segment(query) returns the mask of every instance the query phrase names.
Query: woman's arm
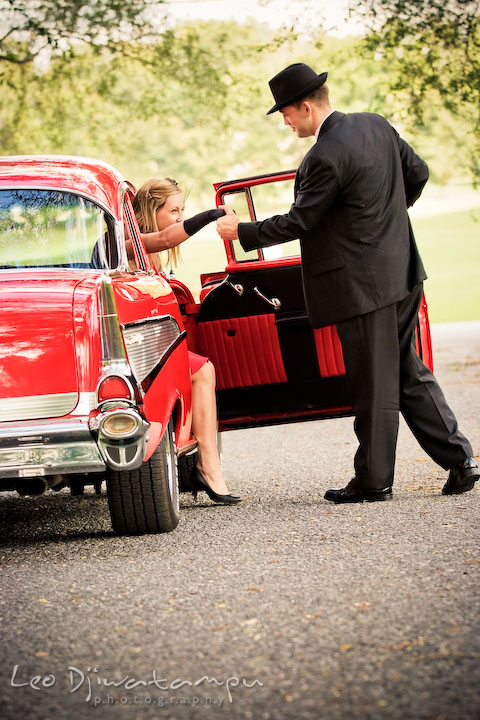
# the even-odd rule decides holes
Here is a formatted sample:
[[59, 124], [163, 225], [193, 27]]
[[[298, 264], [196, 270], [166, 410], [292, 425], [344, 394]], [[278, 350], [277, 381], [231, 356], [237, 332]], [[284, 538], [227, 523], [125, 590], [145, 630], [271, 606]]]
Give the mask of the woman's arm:
[[[204, 211], [180, 223], [174, 223], [160, 231], [149, 233], [141, 233], [141, 237], [144, 243], [147, 254], [170, 249], [175, 247], [182, 243], [209, 223], [226, 213], [222, 206], [220, 208]], [[134, 256], [130, 238], [126, 238], [126, 249], [128, 258], [133, 260]]]
[[[181, 223], [175, 223], [160, 231], [149, 233], [141, 233], [141, 237], [145, 246], [146, 251], [148, 254], [165, 250], [175, 247], [185, 241], [189, 236], [185, 231], [183, 222]], [[134, 256], [131, 240], [128, 237], [125, 244], [128, 258], [133, 260]]]

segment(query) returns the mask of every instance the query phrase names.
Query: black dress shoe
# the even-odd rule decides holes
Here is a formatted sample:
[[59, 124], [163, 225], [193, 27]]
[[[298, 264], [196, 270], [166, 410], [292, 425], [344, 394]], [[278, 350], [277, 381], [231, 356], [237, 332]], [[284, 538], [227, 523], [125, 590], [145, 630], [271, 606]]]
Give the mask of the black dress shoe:
[[239, 503], [241, 501], [241, 497], [230, 494], [219, 494], [212, 490], [205, 478], [198, 468], [194, 466], [191, 471], [190, 476], [190, 481], [194, 498], [196, 500], [198, 491], [205, 491], [211, 500], [217, 503], [227, 505]]
[[390, 486], [379, 490], [362, 488], [358, 484], [358, 480], [354, 477], [345, 488], [339, 489], [330, 489], [325, 493], [324, 498], [335, 503], [349, 503], [370, 502], [388, 500], [392, 499], [392, 487]]
[[442, 494], [447, 495], [464, 493], [473, 489], [475, 483], [480, 477], [480, 470], [474, 458], [470, 457], [461, 463], [450, 469], [449, 477], [442, 489]]

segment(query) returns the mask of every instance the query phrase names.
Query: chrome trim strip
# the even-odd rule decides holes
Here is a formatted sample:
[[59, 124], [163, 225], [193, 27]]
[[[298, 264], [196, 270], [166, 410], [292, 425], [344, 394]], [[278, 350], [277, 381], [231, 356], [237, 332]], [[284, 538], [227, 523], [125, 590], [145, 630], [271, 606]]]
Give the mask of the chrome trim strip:
[[95, 392], [82, 392], [78, 393], [67, 393], [17, 397], [0, 399], [0, 422], [8, 422], [59, 417], [66, 415], [81, 416], [87, 415], [98, 405]]
[[35, 418], [39, 419], [56, 417], [68, 415], [76, 408], [79, 398], [76, 392], [64, 393], [26, 396], [0, 399], [0, 422], [20, 421]]
[[174, 316], [166, 315], [159, 317], [153, 318], [122, 325], [124, 341], [130, 364], [137, 379], [142, 382], [161, 364], [164, 356], [170, 353], [172, 348], [176, 346], [182, 333]]
[[[135, 247], [140, 263], [139, 271], [147, 272], [147, 267], [145, 263], [145, 254], [139, 244], [139, 240], [133, 224], [133, 220], [131, 214], [129, 206], [126, 201], [126, 189], [123, 190], [122, 199], [123, 220], [128, 223], [131, 239], [131, 241]], [[125, 257], [127, 257], [126, 253], [125, 236], [125, 226], [122, 225], [125, 253]], [[128, 266], [128, 258], [127, 260], [127, 268]]]
[[127, 273], [130, 272], [125, 242], [125, 233], [123, 221], [115, 220], [114, 224], [115, 230], [115, 237], [117, 244], [119, 262], [118, 266], [110, 271], [108, 272], [113, 272], [118, 271]]
[[79, 399], [77, 405], [74, 410], [69, 414], [73, 415], [88, 415], [97, 405], [97, 398], [95, 392], [79, 392]]

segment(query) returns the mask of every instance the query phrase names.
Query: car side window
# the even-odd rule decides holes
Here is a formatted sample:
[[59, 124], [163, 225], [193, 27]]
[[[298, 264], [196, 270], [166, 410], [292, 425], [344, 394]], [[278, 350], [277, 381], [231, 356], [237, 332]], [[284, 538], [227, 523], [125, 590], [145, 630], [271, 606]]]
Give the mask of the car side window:
[[45, 268], [52, 267], [75, 268], [115, 268], [118, 262], [113, 219], [101, 208], [91, 201], [75, 193], [56, 190], [12, 188], [0, 191], [0, 265], [5, 268]]
[[[242, 190], [224, 194], [223, 202], [233, 208], [241, 221], [261, 221], [272, 216], [287, 213], [293, 201], [293, 183], [292, 179], [287, 179], [253, 185]], [[298, 238], [286, 243], [282, 243], [256, 251], [244, 252], [238, 240], [234, 241], [233, 246], [234, 256], [237, 262], [242, 262], [260, 259], [267, 260], [273, 259], [298, 257], [300, 253], [300, 244]]]
[[[236, 192], [225, 194], [222, 202], [232, 208], [238, 217], [242, 222], [247, 222], [254, 218], [254, 214], [250, 212], [251, 205], [249, 188]], [[258, 250], [247, 251], [243, 250], [239, 240], [237, 239], [233, 241], [233, 248], [235, 260], [239, 262], [252, 261], [258, 260], [260, 256]]]
[[113, 270], [117, 268], [119, 264], [119, 259], [118, 246], [116, 240], [112, 222], [106, 222], [93, 249], [91, 257], [91, 263], [94, 268]]
[[[293, 193], [293, 180], [282, 180], [271, 183], [259, 184], [252, 188], [252, 196], [256, 215], [256, 219], [260, 221], [276, 215], [284, 214], [288, 212], [294, 200]], [[293, 239], [291, 241], [268, 247], [263, 249], [263, 258], [267, 260], [279, 258], [290, 258], [300, 256], [300, 243], [298, 239]]]

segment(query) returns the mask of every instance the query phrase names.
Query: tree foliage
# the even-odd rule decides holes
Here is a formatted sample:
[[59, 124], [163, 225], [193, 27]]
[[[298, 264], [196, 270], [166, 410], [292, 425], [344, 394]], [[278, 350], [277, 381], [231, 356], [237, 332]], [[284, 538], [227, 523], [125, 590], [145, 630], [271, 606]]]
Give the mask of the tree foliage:
[[355, 15], [361, 15], [368, 31], [364, 41], [364, 48], [368, 54], [381, 55], [388, 63], [390, 88], [405, 100], [405, 108], [417, 126], [421, 126], [433, 107], [444, 107], [455, 116], [469, 118], [471, 137], [471, 166], [476, 183], [480, 182], [479, 150], [480, 146], [480, 4], [477, 0], [362, 0], [361, 4], [354, 2], [350, 12]]
[[162, 118], [162, 124], [174, 123], [176, 114], [183, 124], [195, 124], [197, 113], [210, 110], [215, 118], [221, 117], [226, 97], [225, 84], [232, 85], [228, 71], [218, 63], [217, 46], [224, 41], [221, 33], [213, 36], [210, 46], [193, 26], [173, 28], [153, 11], [166, 7], [164, 0], [100, 0], [87, 4], [81, 0], [0, 0], [0, 28], [4, 29], [0, 42], [0, 77], [2, 85], [0, 111], [0, 147], [8, 153], [57, 152], [87, 154], [104, 153], [105, 147], [112, 156], [126, 140], [118, 129], [139, 119]]
[[152, 175], [171, 175], [190, 191], [189, 208], [207, 206], [212, 202], [212, 182], [298, 166], [307, 146], [283, 125], [281, 114], [265, 115], [272, 102], [267, 79], [292, 62], [303, 61], [320, 71], [329, 70], [330, 95], [335, 108], [347, 112], [367, 110], [385, 115], [428, 163], [434, 183], [466, 177], [469, 117], [458, 117], [445, 107], [428, 106], [421, 123], [409, 128], [403, 116], [405, 102], [399, 91], [392, 93], [391, 62], [383, 54], [360, 56], [357, 38], [334, 38], [315, 28], [310, 38], [290, 36], [277, 43], [278, 33], [255, 22], [247, 23], [204, 21], [164, 29], [157, 38], [123, 41], [120, 52], [81, 43], [72, 52], [53, 52], [47, 64], [5, 62], [0, 105], [0, 147], [3, 154], [59, 153], [97, 157], [112, 164], [137, 185]]
[[[64, 52], [81, 42], [98, 47], [107, 47], [113, 52], [126, 38], [130, 41], [156, 33], [148, 18], [147, 8], [153, 4], [146, 0], [95, 0], [89, 3], [82, 0], [0, 0], [0, 61], [19, 64], [32, 62], [41, 52], [47, 49], [54, 52]], [[156, 0], [155, 5], [161, 4], [164, 0]]]

